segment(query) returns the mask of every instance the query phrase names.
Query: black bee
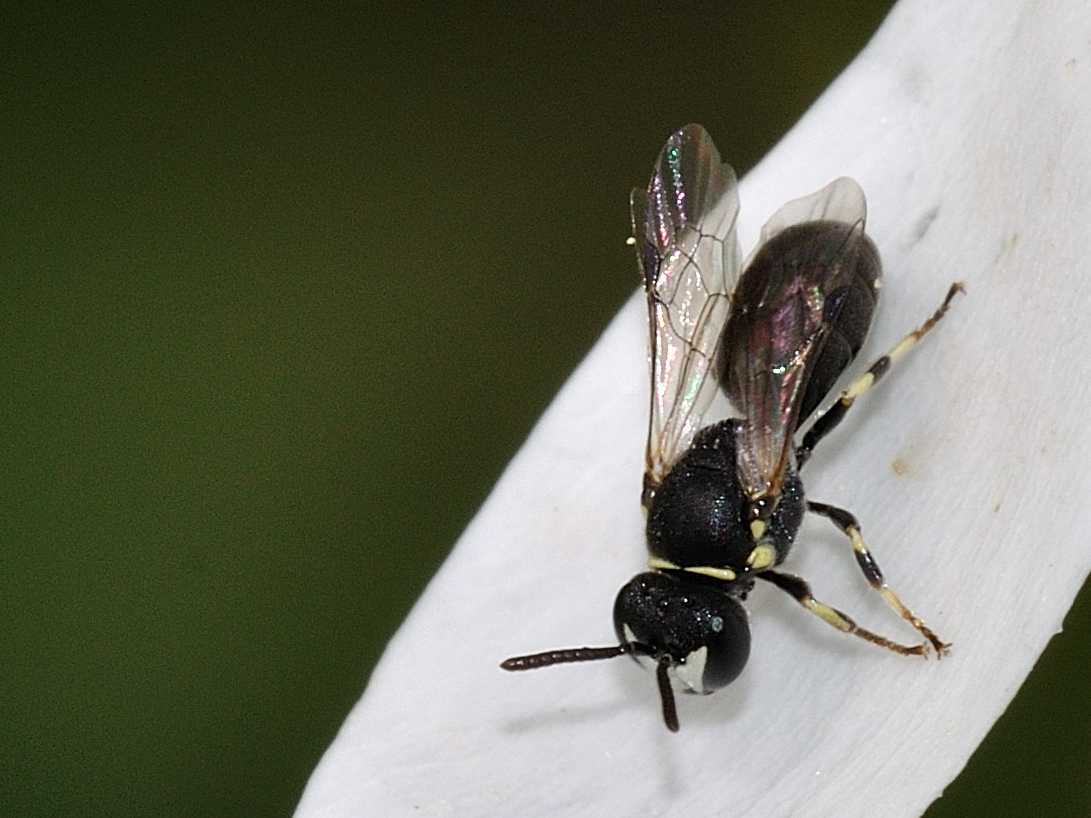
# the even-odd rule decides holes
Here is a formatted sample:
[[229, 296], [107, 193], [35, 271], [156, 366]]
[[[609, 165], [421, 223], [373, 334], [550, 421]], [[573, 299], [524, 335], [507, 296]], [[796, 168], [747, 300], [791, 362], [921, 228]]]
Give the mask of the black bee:
[[[886, 584], [852, 514], [839, 508], [806, 499], [799, 474], [816, 445], [840, 422], [853, 403], [942, 318], [961, 285], [953, 283], [939, 309], [852, 383], [796, 443], [796, 432], [812, 417], [863, 345], [876, 306], [881, 280], [881, 258], [865, 230], [866, 201], [854, 180], [841, 177], [810, 196], [785, 204], [764, 226], [758, 248], [744, 267], [736, 237], [737, 179], [701, 125], [689, 125], [671, 135], [658, 158], [648, 188], [631, 194], [634, 239], [647, 302], [650, 341], [651, 393], [642, 501], [647, 517], [648, 569], [622, 587], [613, 605], [618, 646], [564, 649], [506, 659], [500, 667], [512, 671], [626, 655], [654, 663], [667, 728], [679, 729], [670, 678], [672, 674], [692, 692], [709, 694], [733, 681], [743, 671], [751, 647], [747, 613], [742, 604], [757, 579], [772, 583], [836, 629], [905, 655], [944, 655], [949, 646], [915, 616]], [[925, 638], [919, 645], [901, 645], [860, 627], [846, 614], [815, 599], [804, 579], [776, 570], [787, 557], [806, 511], [827, 517], [848, 537], [861, 571], [886, 602]], [[703, 418], [719, 387], [725, 392], [737, 416], [703, 427]]]

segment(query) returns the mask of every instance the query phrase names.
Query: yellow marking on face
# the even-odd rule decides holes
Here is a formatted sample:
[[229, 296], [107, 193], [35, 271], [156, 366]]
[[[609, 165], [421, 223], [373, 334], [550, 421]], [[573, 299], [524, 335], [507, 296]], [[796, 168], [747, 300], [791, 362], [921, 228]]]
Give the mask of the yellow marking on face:
[[860, 532], [856, 527], [849, 527], [847, 530], [853, 548], [856, 553], [867, 553], [868, 550]]
[[677, 570], [681, 567], [661, 557], [652, 556], [648, 559], [647, 564], [648, 568], [655, 570]]
[[694, 573], [729, 582], [736, 580], [737, 576], [736, 572], [726, 567], [704, 566], [687, 566], [684, 570]]
[[753, 540], [759, 541], [766, 531], [766, 522], [763, 520], [755, 520], [750, 523], [750, 528]]
[[747, 559], [747, 563], [750, 568], [755, 571], [760, 571], [772, 566], [775, 562], [777, 554], [776, 549], [767, 544], [758, 544], [750, 553]]
[[873, 385], [875, 378], [869, 371], [863, 375], [851, 384], [842, 397], [842, 401], [851, 401], [865, 392]]

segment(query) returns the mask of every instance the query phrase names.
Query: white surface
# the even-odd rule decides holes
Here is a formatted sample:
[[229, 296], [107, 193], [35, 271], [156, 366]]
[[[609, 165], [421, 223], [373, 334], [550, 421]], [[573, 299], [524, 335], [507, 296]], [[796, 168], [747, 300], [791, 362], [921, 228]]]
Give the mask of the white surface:
[[[918, 816], [957, 774], [1055, 633], [1091, 564], [1087, 501], [1091, 497], [1085, 351], [1091, 341], [1087, 235], [1091, 212], [1091, 8], [1081, 3], [910, 3], [899, 5], [866, 50], [741, 186], [744, 251], [774, 208], [843, 174], [857, 178], [868, 195], [870, 233], [883, 253], [886, 275], [878, 319], [862, 359], [874, 358], [930, 313], [955, 278], [968, 286], [940, 327], [857, 406], [805, 470], [808, 495], [854, 510], [891, 585], [955, 648], [942, 663], [901, 658], [834, 632], [775, 589], [759, 586], [752, 597], [753, 653], [743, 677], [713, 697], [680, 696], [681, 734], [669, 735], [661, 723], [654, 677], [625, 659], [508, 675], [495, 664], [515, 652], [613, 642], [610, 611], [615, 590], [643, 565], [644, 551], [638, 501], [646, 402], [643, 309], [636, 298], [622, 311], [552, 405], [397, 635], [307, 787], [298, 816], [703, 815]], [[787, 568], [809, 577], [818, 595], [883, 633], [914, 642], [915, 633], [885, 609], [858, 574], [849, 547], [827, 521], [807, 521]], [[628, 186], [644, 180], [618, 180], [620, 202]]]

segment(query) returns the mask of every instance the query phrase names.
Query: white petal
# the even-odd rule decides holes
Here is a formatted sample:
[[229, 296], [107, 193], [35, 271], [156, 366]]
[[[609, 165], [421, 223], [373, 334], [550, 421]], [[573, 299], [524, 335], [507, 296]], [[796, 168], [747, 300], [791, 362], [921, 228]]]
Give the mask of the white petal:
[[[1081, 3], [900, 4], [865, 51], [742, 185], [741, 237], [746, 247], [775, 208], [844, 174], [858, 180], [868, 195], [869, 232], [883, 252], [886, 272], [880, 313], [866, 355], [878, 355], [935, 308], [952, 279], [963, 280], [968, 290], [938, 329], [863, 400], [807, 468], [808, 495], [854, 510], [891, 585], [956, 648], [941, 664], [897, 657], [837, 634], [771, 589], [758, 588], [751, 600], [754, 653], [741, 679], [713, 697], [679, 697], [681, 735], [669, 736], [660, 722], [654, 678], [628, 661], [556, 668], [516, 676], [500, 672], [495, 662], [512, 653], [613, 641], [609, 611], [616, 588], [643, 565], [642, 520], [638, 505], [646, 401], [643, 312], [636, 298], [621, 312], [547, 412], [387, 650], [366, 691], [309, 782], [298, 816], [421, 815], [496, 816], [714, 814], [730, 804], [732, 816], [917, 816], [957, 774], [1053, 636], [1091, 564], [1087, 501], [1091, 491], [1085, 350], [1091, 347], [1091, 277], [1086, 274], [1086, 233], [1091, 221], [1091, 67], [1086, 48], [1091, 9]], [[822, 596], [883, 633], [914, 638], [864, 585], [840, 536], [820, 520], [805, 526], [791, 564]], [[619, 198], [635, 180], [618, 180]]]

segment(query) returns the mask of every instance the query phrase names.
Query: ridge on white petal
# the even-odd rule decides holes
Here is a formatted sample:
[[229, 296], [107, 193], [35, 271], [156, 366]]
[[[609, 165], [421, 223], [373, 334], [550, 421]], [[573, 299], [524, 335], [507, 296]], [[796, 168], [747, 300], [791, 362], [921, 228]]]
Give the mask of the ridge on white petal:
[[[302, 818], [372, 815], [522, 816], [716, 814], [729, 802], [732, 816], [916, 816], [943, 792], [1003, 710], [1061, 622], [1091, 565], [1087, 505], [1064, 499], [1090, 496], [1087, 378], [1071, 380], [1072, 352], [1091, 347], [1091, 326], [1080, 313], [1091, 300], [1091, 277], [1081, 274], [1091, 207], [1091, 7], [1007, 1], [988, 4], [902, 3], [895, 9], [866, 49], [742, 184], [740, 234], [745, 253], [774, 208], [843, 174], [857, 178], [868, 196], [868, 229], [883, 254], [886, 277], [877, 321], [858, 368], [930, 313], [955, 278], [968, 287], [939, 328], [854, 409], [837, 434], [853, 444], [820, 449], [808, 467], [808, 495], [852, 509], [894, 588], [956, 647], [942, 663], [901, 659], [835, 633], [768, 588], [752, 596], [753, 654], [741, 679], [713, 697], [679, 697], [681, 735], [669, 736], [660, 722], [653, 677], [626, 661], [558, 668], [513, 677], [495, 665], [511, 653], [612, 641], [609, 612], [615, 590], [643, 565], [642, 517], [636, 502], [646, 408], [643, 307], [634, 295], [558, 395], [387, 649], [367, 688], [309, 782], [296, 814]], [[910, 637], [861, 581], [840, 536], [819, 521], [806, 524], [790, 562], [823, 596], [885, 632]], [[1026, 315], [1051, 316], [1029, 326]]]

